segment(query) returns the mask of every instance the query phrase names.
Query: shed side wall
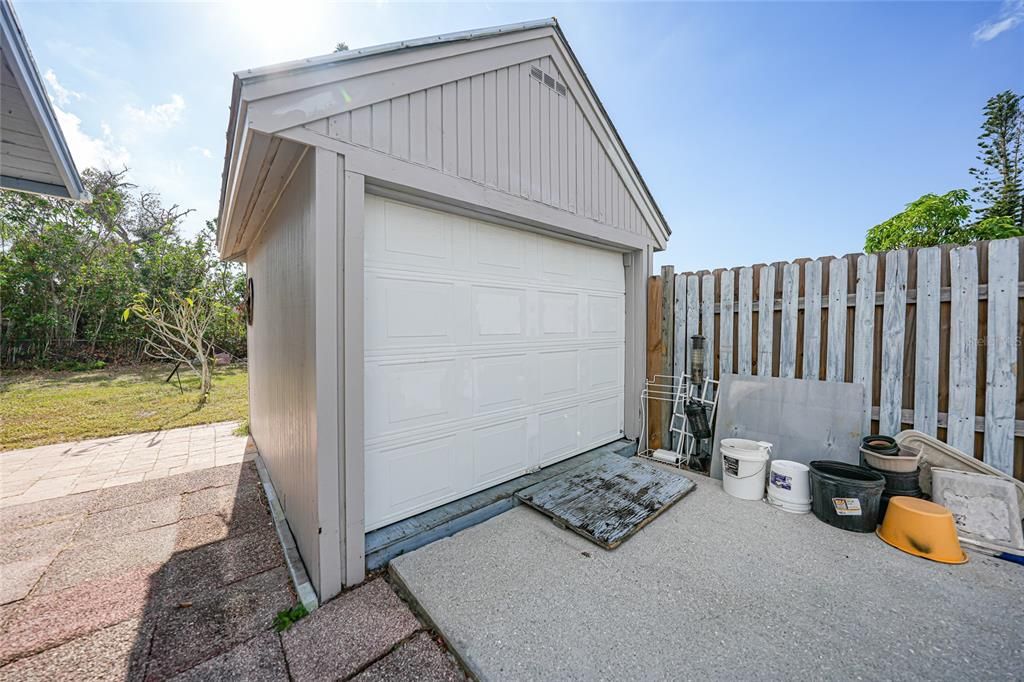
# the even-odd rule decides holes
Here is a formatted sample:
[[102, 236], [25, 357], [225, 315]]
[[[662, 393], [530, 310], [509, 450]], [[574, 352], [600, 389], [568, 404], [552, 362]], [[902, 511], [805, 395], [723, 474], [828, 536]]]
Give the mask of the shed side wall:
[[320, 585], [317, 499], [315, 338], [314, 307], [314, 222], [315, 216], [314, 155], [307, 153], [289, 182], [256, 242], [247, 252], [248, 271], [254, 282], [254, 306], [253, 325], [249, 330], [250, 430], [268, 469], [314, 586], [319, 593]]

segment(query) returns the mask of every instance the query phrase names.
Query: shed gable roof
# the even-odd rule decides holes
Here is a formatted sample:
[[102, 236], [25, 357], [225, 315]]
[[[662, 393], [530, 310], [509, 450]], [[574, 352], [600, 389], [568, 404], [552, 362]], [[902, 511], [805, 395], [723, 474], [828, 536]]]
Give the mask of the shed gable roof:
[[0, 121], [0, 138], [2, 145], [0, 152], [0, 187], [39, 194], [83, 200], [90, 198], [77, 170], [43, 85], [23, 32], [9, 0], [0, 0], [0, 100], [3, 106]]
[[224, 210], [230, 207], [231, 155], [237, 156], [245, 127], [251, 132], [301, 139], [294, 131], [318, 136], [425, 167], [577, 215], [665, 245], [670, 230], [554, 19], [376, 47], [236, 74], [233, 108], [239, 114], [229, 132], [221, 222], [231, 218]]

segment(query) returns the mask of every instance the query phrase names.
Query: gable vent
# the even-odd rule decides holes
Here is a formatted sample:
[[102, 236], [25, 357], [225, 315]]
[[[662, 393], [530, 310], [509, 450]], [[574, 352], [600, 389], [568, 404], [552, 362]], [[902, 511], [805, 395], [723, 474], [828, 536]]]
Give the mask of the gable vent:
[[557, 81], [551, 76], [545, 73], [538, 68], [531, 66], [530, 72], [530, 76], [554, 91], [561, 96], [567, 96], [567, 91], [565, 85]]

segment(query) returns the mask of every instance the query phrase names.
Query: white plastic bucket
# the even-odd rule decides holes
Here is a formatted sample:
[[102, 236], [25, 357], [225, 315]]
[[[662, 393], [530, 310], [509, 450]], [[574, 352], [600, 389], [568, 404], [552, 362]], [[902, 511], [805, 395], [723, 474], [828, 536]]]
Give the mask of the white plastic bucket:
[[770, 443], [734, 438], [722, 439], [720, 448], [722, 456], [723, 487], [726, 492], [736, 498], [748, 500], [760, 500], [764, 497], [765, 485], [765, 474], [772, 446]]
[[767, 502], [788, 512], [801, 514], [811, 512], [811, 496], [809, 476], [809, 468], [804, 464], [787, 460], [776, 460], [771, 463], [769, 474], [767, 490]]

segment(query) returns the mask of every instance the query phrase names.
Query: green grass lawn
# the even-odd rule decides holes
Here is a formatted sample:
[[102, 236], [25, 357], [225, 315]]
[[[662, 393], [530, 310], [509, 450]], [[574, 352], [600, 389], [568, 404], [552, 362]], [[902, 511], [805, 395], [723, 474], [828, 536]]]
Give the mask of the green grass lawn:
[[4, 371], [0, 381], [0, 451], [82, 439], [156, 430], [231, 420], [245, 420], [248, 414], [247, 372], [243, 367], [216, 367], [209, 402], [201, 409], [196, 407], [199, 380], [188, 370], [180, 370], [183, 395], [175, 381], [163, 383], [171, 368], [164, 365], [145, 365], [83, 372]]

